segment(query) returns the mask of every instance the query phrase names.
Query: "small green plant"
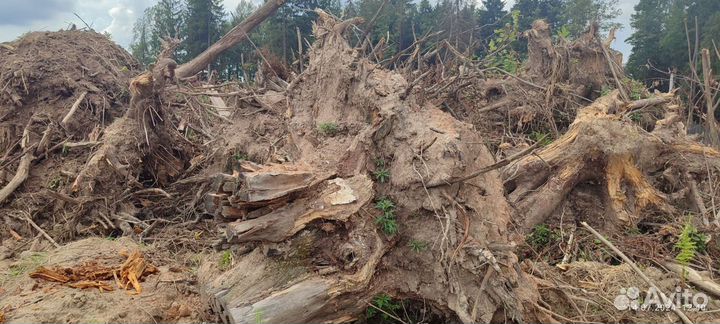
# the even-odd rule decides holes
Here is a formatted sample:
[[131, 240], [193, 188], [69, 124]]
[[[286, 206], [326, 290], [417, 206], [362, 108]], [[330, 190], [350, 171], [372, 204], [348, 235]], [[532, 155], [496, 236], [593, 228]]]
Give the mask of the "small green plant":
[[56, 176], [49, 180], [47, 186], [49, 189], [55, 191], [62, 186], [64, 181], [63, 180], [60, 176]]
[[249, 160], [249, 158], [247, 154], [241, 151], [237, 151], [233, 156], [233, 159], [239, 162]]
[[551, 230], [546, 224], [541, 224], [534, 227], [533, 230], [526, 240], [527, 243], [537, 248], [543, 247], [559, 239], [559, 235], [555, 232]]
[[375, 207], [381, 211], [382, 211], [382, 215], [375, 219], [375, 223], [382, 229], [385, 234], [390, 235], [395, 235], [398, 231], [398, 226], [397, 221], [395, 215], [395, 204], [388, 198], [380, 198], [376, 203]]
[[389, 171], [386, 167], [386, 163], [384, 159], [379, 158], [375, 160], [376, 171], [373, 173], [377, 181], [382, 182], [380, 183], [385, 183], [389, 180], [390, 176], [390, 172]]
[[408, 243], [408, 245], [413, 252], [419, 253], [424, 251], [427, 250], [428, 244], [427, 242], [419, 240], [413, 239]]
[[386, 294], [383, 293], [378, 295], [374, 298], [372, 302], [372, 306], [368, 307], [366, 311], [366, 316], [368, 319], [378, 315], [385, 321], [392, 319], [392, 318], [389, 314], [396, 316], [396, 311], [402, 308], [402, 304], [394, 300], [393, 298]]
[[642, 82], [632, 79], [626, 78], [624, 81], [625, 85], [629, 88], [630, 92], [630, 99], [634, 100], [638, 100], [643, 99], [646, 90], [644, 85]]
[[696, 227], [692, 224], [691, 219], [688, 219], [683, 228], [674, 247], [679, 251], [675, 259], [680, 264], [687, 267], [695, 258], [697, 254], [706, 251], [707, 247], [707, 237], [705, 234], [699, 233]]
[[384, 168], [379, 168], [381, 169], [377, 169], [374, 173], [376, 180], [382, 183], [385, 183], [389, 180], [390, 176], [390, 171]]
[[610, 94], [614, 89], [613, 87], [607, 85], [603, 85], [601, 89], [600, 95], [602, 96], [606, 96]]
[[42, 252], [37, 252], [27, 257], [22, 259], [16, 264], [12, 265], [8, 268], [9, 272], [6, 272], [6, 278], [0, 277], [0, 286], [8, 279], [18, 277], [30, 271], [35, 269], [47, 261], [47, 257], [46, 253]]
[[263, 322], [263, 311], [260, 309], [259, 309], [255, 311], [254, 315], [255, 319], [255, 323], [258, 324], [262, 324]]
[[641, 121], [642, 117], [642, 115], [640, 113], [636, 112], [632, 113], [631, 113], [629, 117], [630, 117], [630, 120], [636, 123], [639, 123]]
[[397, 234], [398, 230], [397, 220], [395, 218], [394, 214], [385, 212], [382, 216], [377, 218], [375, 222], [380, 226], [384, 233], [391, 236]]
[[325, 123], [320, 123], [318, 126], [318, 132], [324, 136], [331, 136], [335, 135], [338, 131], [338, 125], [332, 122], [323, 122]]
[[381, 168], [385, 167], [386, 163], [384, 159], [378, 158], [379, 159], [375, 159], [375, 165], [377, 168]]
[[387, 212], [394, 212], [395, 206], [392, 200], [388, 199], [390, 198], [383, 197], [377, 201], [375, 207], [380, 210], [386, 213]]
[[557, 33], [558, 37], [562, 38], [563, 39], [568, 40], [570, 36], [570, 30], [568, 26], [569, 25], [563, 25], [559, 30]]
[[490, 67], [500, 68], [511, 74], [516, 74], [521, 64], [518, 53], [510, 46], [518, 40], [519, 33], [519, 27], [520, 11], [514, 11], [511, 13], [512, 21], [503, 27], [494, 31], [494, 35], [488, 44], [488, 50], [490, 54], [487, 58], [488, 62], [487, 62]]
[[536, 131], [535, 131], [533, 131], [530, 135], [530, 139], [536, 142], [540, 142], [541, 147], [542, 146], [546, 146], [553, 142], [551, 135], [550, 137], [550, 134]]
[[221, 257], [219, 263], [219, 267], [221, 270], [225, 270], [229, 269], [232, 264], [233, 260], [233, 255], [231, 251], [229, 250], [225, 250], [221, 255]]
[[187, 128], [186, 133], [186, 138], [191, 141], [196, 139], [197, 137], [197, 135], [193, 129], [189, 128]]

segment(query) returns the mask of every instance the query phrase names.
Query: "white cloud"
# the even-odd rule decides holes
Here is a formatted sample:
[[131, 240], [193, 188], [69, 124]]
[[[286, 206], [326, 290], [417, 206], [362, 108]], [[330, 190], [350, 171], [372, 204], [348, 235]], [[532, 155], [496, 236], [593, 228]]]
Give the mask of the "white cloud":
[[112, 19], [111, 23], [103, 31], [109, 33], [115, 41], [123, 46], [128, 46], [132, 39], [132, 33], [133, 25], [137, 18], [135, 12], [131, 9], [123, 5], [119, 5], [109, 9], [108, 14]]

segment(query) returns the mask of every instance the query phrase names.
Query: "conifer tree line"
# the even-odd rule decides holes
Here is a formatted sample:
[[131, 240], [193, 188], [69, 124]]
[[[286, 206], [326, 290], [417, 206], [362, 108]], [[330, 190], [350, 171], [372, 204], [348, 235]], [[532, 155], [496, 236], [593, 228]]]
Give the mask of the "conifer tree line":
[[[718, 71], [719, 66], [718, 62], [720, 43], [720, 1], [716, 0], [640, 0], [636, 7], [631, 19], [631, 24], [634, 31], [628, 42], [634, 47], [626, 65], [626, 69], [632, 77], [662, 89], [667, 89], [669, 76], [671, 71], [679, 75], [692, 75], [691, 66], [691, 61], [699, 60], [699, 50], [703, 48], [709, 49], [713, 54], [714, 70]], [[695, 74], [701, 74], [698, 62]]]
[[[482, 58], [496, 49], [496, 39], [501, 38], [517, 43], [509, 57], [519, 62], [523, 60], [524, 48], [517, 34], [530, 28], [533, 20], [545, 18], [559, 37], [571, 38], [581, 34], [592, 21], [598, 22], [604, 32], [614, 26], [613, 19], [620, 13], [617, 9], [618, 0], [516, 0], [513, 6], [508, 6], [505, 0], [290, 0], [250, 35], [251, 42], [244, 42], [222, 56], [212, 68], [219, 71], [221, 78], [250, 78], [259, 61], [258, 52], [281, 59], [291, 65], [297, 64], [300, 47], [307, 49], [307, 45], [313, 42], [311, 28], [316, 15], [312, 10], [319, 8], [340, 18], [360, 16], [367, 22], [351, 32], [351, 42], [362, 44], [359, 38], [369, 28], [368, 37], [372, 44], [385, 43], [385, 57], [403, 50], [425, 35], [432, 35], [432, 41], [446, 40], [458, 49], [470, 55]], [[165, 37], [176, 37], [183, 40], [175, 58], [181, 63], [195, 57], [259, 6], [250, 0], [244, 0], [235, 8], [224, 8], [221, 0], [159, 0], [155, 5], [147, 9], [135, 24], [131, 52], [144, 65], [151, 65], [160, 49], [160, 40]], [[650, 0], [655, 2], [668, 0]], [[301, 40], [298, 45], [298, 34]]]

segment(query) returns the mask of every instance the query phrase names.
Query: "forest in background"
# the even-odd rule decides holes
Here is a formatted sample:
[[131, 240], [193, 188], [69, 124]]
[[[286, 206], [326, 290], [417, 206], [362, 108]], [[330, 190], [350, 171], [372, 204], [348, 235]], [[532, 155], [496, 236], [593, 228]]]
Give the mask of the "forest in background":
[[[440, 0], [435, 3], [425, 0], [416, 2], [409, 0], [290, 0], [263, 25], [251, 34], [252, 42], [244, 43], [223, 55], [214, 68], [226, 79], [242, 79], [244, 74], [252, 76], [260, 59], [257, 54], [261, 50], [269, 56], [277, 57], [296, 67], [299, 49], [298, 38], [302, 39], [302, 47], [307, 48], [315, 15], [313, 8], [320, 8], [341, 18], [360, 16], [367, 22], [373, 21], [373, 26], [361, 26], [355, 33], [355, 42], [369, 28], [368, 36], [374, 45], [381, 41], [388, 46], [384, 53], [390, 56], [409, 47], [418, 39], [430, 34], [436, 40], [447, 39], [457, 48], [477, 57], [484, 57], [493, 52], [503, 51], [497, 64], [511, 72], [526, 59], [525, 47], [520, 32], [529, 29], [533, 20], [545, 19], [551, 26], [555, 36], [571, 40], [585, 30], [592, 21], [598, 22], [604, 33], [620, 26], [613, 21], [620, 13], [617, 0], [518, 0], [511, 8], [502, 0], [482, 0], [477, 3], [466, 0]], [[626, 70], [635, 79], [645, 81], [647, 85], [666, 89], [670, 71], [691, 76], [696, 68], [691, 63], [699, 48], [716, 49], [716, 39], [720, 33], [720, 0], [642, 0], [635, 6], [631, 21], [633, 33], [629, 40], [634, 49], [627, 59]], [[150, 65], [159, 51], [162, 37], [175, 37], [184, 41], [175, 56], [181, 62], [200, 53], [258, 7], [248, 0], [244, 0], [235, 8], [223, 8], [221, 0], [161, 0], [147, 10], [134, 26], [134, 35], [131, 47], [132, 54], [144, 65]], [[499, 48], [495, 44], [512, 42], [510, 47]]]

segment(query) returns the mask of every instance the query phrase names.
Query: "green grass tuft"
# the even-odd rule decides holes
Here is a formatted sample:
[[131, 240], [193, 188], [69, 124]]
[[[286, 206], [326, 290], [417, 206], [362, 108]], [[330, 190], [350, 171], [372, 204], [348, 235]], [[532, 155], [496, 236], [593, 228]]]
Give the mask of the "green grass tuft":
[[321, 135], [326, 136], [331, 136], [335, 135], [338, 131], [338, 125], [332, 122], [323, 122], [325, 123], [320, 123], [318, 126], [318, 130]]

